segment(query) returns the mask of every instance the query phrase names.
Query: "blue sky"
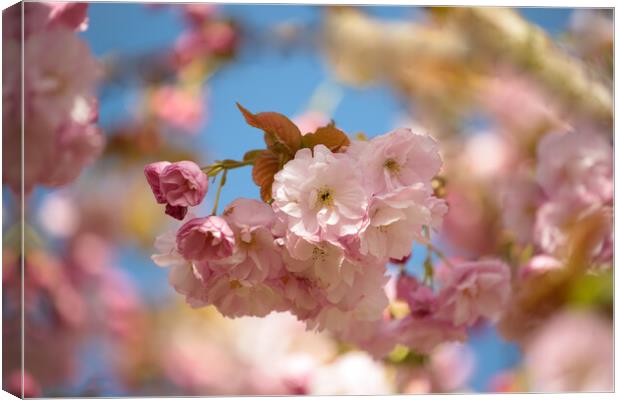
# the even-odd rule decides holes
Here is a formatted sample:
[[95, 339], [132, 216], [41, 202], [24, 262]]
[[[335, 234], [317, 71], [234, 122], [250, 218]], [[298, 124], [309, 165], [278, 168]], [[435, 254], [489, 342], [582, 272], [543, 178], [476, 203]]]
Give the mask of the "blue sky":
[[[246, 125], [234, 103], [238, 101], [252, 111], [276, 111], [292, 116], [304, 110], [311, 95], [321, 83], [332, 80], [329, 70], [318, 54], [306, 51], [298, 51], [283, 55], [272, 49], [257, 49], [242, 43], [239, 60], [232, 63], [217, 73], [208, 83], [208, 123], [195, 138], [187, 139], [187, 145], [200, 149], [204, 155], [200, 162], [204, 164], [213, 159], [240, 158], [247, 149], [262, 147], [262, 136], [259, 131]], [[93, 3], [89, 11], [90, 28], [82, 34], [97, 56], [118, 55], [138, 55], [170, 46], [184, 27], [179, 14], [166, 9], [150, 9], [141, 4], [117, 3]], [[343, 96], [333, 116], [338, 126], [348, 132], [363, 131], [371, 136], [383, 133], [392, 127], [403, 111], [402, 105], [392, 90], [384, 86], [359, 89], [340, 86]], [[238, 20], [242, 26], [249, 26], [255, 32], [262, 32], [274, 24], [285, 21], [296, 21], [315, 25], [320, 19], [320, 8], [309, 5], [226, 5], [221, 8], [222, 14]], [[470, 385], [477, 390], [484, 390], [489, 377], [495, 372], [513, 365], [518, 361], [518, 351], [515, 346], [503, 343], [491, 329], [485, 329], [482, 334], [474, 336], [472, 340], [478, 359], [478, 367]], [[154, 292], [172, 294], [165, 281], [165, 272], [155, 267], [145, 253], [133, 247], [121, 248], [119, 261], [133, 274], [146, 297], [151, 298]], [[129, 116], [136, 100], [135, 87], [103, 88], [101, 103], [101, 125], [109, 127]], [[528, 8], [519, 10], [526, 17], [555, 35], [563, 31], [569, 18], [571, 10], [565, 9]], [[257, 197], [257, 189], [251, 182], [250, 169], [232, 171], [219, 204], [224, 205], [238, 197]], [[371, 13], [382, 18], [398, 19], [415, 17], [420, 10], [414, 7], [382, 7], [367, 7]], [[208, 196], [206, 210], [212, 200]]]

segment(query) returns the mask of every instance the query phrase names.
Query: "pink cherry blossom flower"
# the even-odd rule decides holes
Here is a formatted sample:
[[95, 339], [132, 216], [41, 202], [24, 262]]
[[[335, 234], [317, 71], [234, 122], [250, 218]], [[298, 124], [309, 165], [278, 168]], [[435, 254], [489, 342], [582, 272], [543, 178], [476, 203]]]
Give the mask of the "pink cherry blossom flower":
[[210, 263], [215, 270], [225, 270], [230, 277], [243, 282], [251, 282], [255, 283], [262, 282], [269, 278], [278, 277], [282, 269], [282, 259], [279, 249], [275, 243], [275, 238], [272, 232], [276, 221], [274, 212], [268, 205], [257, 200], [242, 198], [238, 198], [227, 206], [222, 216], [231, 228], [235, 238], [235, 246], [232, 256]]
[[[65, 116], [70, 114], [74, 106], [76, 97], [92, 95], [102, 75], [101, 67], [90, 51], [87, 44], [70, 30], [62, 28], [58, 28], [30, 36], [24, 44], [24, 70], [25, 102], [26, 112], [40, 115], [53, 129], [59, 125]], [[55, 57], [48, 56], [55, 53]]]
[[294, 159], [286, 163], [283, 168], [274, 177], [273, 190], [274, 208], [287, 216], [289, 229], [298, 236], [311, 241], [331, 240], [335, 241], [342, 236], [356, 233], [359, 229], [366, 211], [367, 199], [361, 184], [361, 178], [351, 158], [345, 154], [334, 154], [323, 145], [316, 145], [313, 150], [303, 148], [297, 152]]
[[506, 264], [495, 260], [483, 260], [472, 262], [466, 262], [455, 266], [447, 277], [447, 281], [440, 294], [440, 309], [438, 313], [441, 317], [450, 318], [455, 325], [473, 325], [479, 318], [483, 317], [493, 320], [498, 318], [509, 298], [511, 290], [510, 281], [510, 269]]
[[190, 161], [179, 161], [166, 166], [162, 169], [159, 178], [159, 189], [166, 202], [172, 206], [180, 206], [185, 207], [198, 205], [203, 199], [207, 192], [208, 186], [208, 178], [198, 165]]
[[285, 257], [285, 266], [287, 270], [296, 274], [313, 280], [318, 287], [328, 289], [335, 287], [343, 279], [342, 272], [342, 265], [344, 261], [344, 252], [341, 248], [328, 242], [314, 243], [305, 240], [293, 234], [289, 234], [286, 243], [289, 257]]
[[217, 273], [205, 281], [204, 297], [189, 298], [190, 304], [197, 306], [201, 306], [212, 304], [216, 306], [219, 312], [228, 317], [253, 316], [263, 317], [274, 311], [285, 311], [288, 305], [281, 293], [277, 290], [277, 286], [272, 285], [268, 282], [258, 283], [249, 283], [230, 278], [227, 274], [221, 273]]
[[188, 260], [199, 261], [203, 260], [210, 261], [217, 261], [229, 257], [233, 254], [235, 243], [234, 235], [231, 229], [223, 218], [216, 216], [211, 216], [202, 218], [194, 218], [183, 224], [177, 233], [177, 246], [179, 253]]
[[187, 260], [179, 253], [176, 242], [176, 231], [172, 230], [157, 237], [155, 243], [155, 248], [158, 253], [150, 256], [157, 266], [170, 268], [169, 279], [170, 285], [180, 294], [185, 295], [189, 303], [191, 298], [202, 297], [204, 290], [203, 279], [206, 275], [206, 265], [197, 266]]
[[388, 304], [388, 299], [384, 287], [388, 280], [384, 265], [369, 265], [357, 266], [347, 261], [343, 265], [343, 269], [352, 269], [355, 273], [351, 281], [341, 280], [340, 284], [326, 293], [326, 300], [316, 317], [307, 321], [308, 327], [320, 330], [326, 329], [345, 338], [350, 335], [360, 321], [366, 321], [371, 322], [381, 320], [384, 310]]
[[538, 164], [536, 180], [551, 199], [574, 197], [578, 200], [590, 203], [596, 202], [607, 203], [613, 198], [613, 182], [612, 149], [610, 141], [599, 134], [573, 131], [565, 134], [549, 134], [543, 137], [539, 143], [537, 154]]
[[164, 168], [172, 164], [166, 161], [161, 161], [148, 164], [144, 169], [144, 173], [148, 183], [149, 184], [157, 202], [157, 203], [164, 204], [166, 203], [166, 199], [161, 190], [160, 180], [160, 176]]
[[362, 170], [367, 190], [372, 194], [382, 194], [403, 186], [409, 186], [416, 183], [421, 183], [428, 187], [432, 178], [439, 172], [442, 162], [437, 143], [433, 138], [427, 135], [415, 134], [410, 129], [401, 128], [374, 138], [367, 143], [359, 142], [348, 151], [352, 156], [356, 157]]
[[416, 239], [422, 239], [422, 227], [438, 226], [442, 216], [439, 208], [443, 200], [431, 198], [431, 192], [420, 183], [411, 186], [402, 187], [390, 193], [373, 197], [370, 204], [368, 214], [368, 223], [360, 234], [360, 253], [365, 254], [370, 254], [380, 259], [387, 258], [401, 259], [411, 253], [412, 242]]
[[614, 384], [613, 363], [614, 346], [613, 327], [609, 320], [599, 315], [584, 311], [566, 311], [556, 315], [538, 330], [526, 345], [525, 350], [525, 365], [531, 390], [538, 392], [586, 392], [612, 391]]

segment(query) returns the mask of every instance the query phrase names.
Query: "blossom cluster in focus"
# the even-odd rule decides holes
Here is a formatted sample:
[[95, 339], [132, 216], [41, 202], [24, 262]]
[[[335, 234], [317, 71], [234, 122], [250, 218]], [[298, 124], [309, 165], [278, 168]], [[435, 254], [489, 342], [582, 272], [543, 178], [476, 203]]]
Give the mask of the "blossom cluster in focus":
[[[170, 284], [194, 307], [213, 305], [226, 317], [265, 316], [274, 311], [290, 311], [310, 329], [330, 331], [342, 340], [353, 343], [379, 357], [385, 356], [397, 345], [404, 345], [421, 353], [428, 353], [442, 342], [466, 339], [466, 329], [481, 318], [496, 319], [510, 292], [510, 270], [501, 261], [489, 260], [443, 265], [438, 280], [440, 288], [435, 290], [431, 281], [419, 281], [402, 270], [398, 278], [396, 295], [387, 296], [388, 264], [392, 261], [409, 259], [414, 242], [431, 246], [430, 233], [440, 228], [448, 207], [446, 202], [435, 194], [433, 183], [442, 166], [438, 143], [430, 136], [401, 128], [369, 140], [351, 140], [331, 123], [305, 135], [284, 116], [274, 113], [252, 114], [240, 107], [249, 124], [265, 131], [267, 149], [247, 152], [246, 163], [254, 165], [253, 180], [260, 186], [263, 200], [239, 198], [228, 205], [221, 215], [196, 216], [188, 209], [199, 204], [207, 192], [209, 178], [238, 162], [227, 160], [202, 169], [192, 161], [158, 162], [146, 165], [145, 174], [158, 203], [166, 204], [166, 213], [182, 221], [178, 229], [158, 237], [155, 245], [159, 253], [152, 258], [160, 266], [171, 267]], [[387, 307], [396, 300], [408, 308], [403, 315], [394, 315]]]

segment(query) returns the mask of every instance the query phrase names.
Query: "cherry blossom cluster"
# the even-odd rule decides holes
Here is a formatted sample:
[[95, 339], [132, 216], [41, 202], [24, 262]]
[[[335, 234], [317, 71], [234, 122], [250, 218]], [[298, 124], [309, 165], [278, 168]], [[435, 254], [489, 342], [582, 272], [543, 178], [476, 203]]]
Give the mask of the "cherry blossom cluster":
[[[83, 167], [91, 163], [101, 152], [104, 142], [103, 136], [96, 124], [98, 117], [98, 105], [94, 92], [103, 72], [87, 45], [76, 33], [87, 28], [87, 3], [24, 3], [23, 87], [24, 115], [24, 171], [23, 175], [25, 191], [29, 193], [35, 185], [60, 186], [75, 180]], [[3, 30], [4, 50], [3, 98], [5, 106], [3, 120], [6, 165], [21, 165], [21, 149], [22, 126], [21, 118], [22, 84], [20, 63], [21, 45], [21, 7], [13, 7], [5, 19], [6, 25]], [[14, 190], [19, 190], [21, 181], [20, 168], [5, 168], [4, 177]]]
[[[438, 144], [432, 137], [401, 128], [369, 140], [346, 140], [347, 146], [335, 145], [333, 138], [340, 137], [332, 125], [301, 136], [300, 147], [280, 168], [276, 163], [269, 193], [262, 192], [264, 201], [240, 198], [229, 204], [221, 215], [197, 217], [186, 209], [202, 202], [208, 187], [208, 176], [227, 165], [241, 166], [245, 163], [227, 161], [202, 169], [190, 161], [152, 163], [146, 166], [145, 174], [157, 201], [166, 205], [166, 213], [183, 221], [179, 228], [157, 238], [155, 245], [159, 253], [152, 257], [157, 265], [171, 267], [170, 284], [194, 307], [213, 305], [226, 317], [265, 316], [273, 311], [290, 311], [310, 329], [326, 330], [379, 356], [384, 356], [400, 343], [421, 352], [428, 352], [441, 342], [466, 339], [465, 328], [483, 318], [496, 318], [509, 295], [510, 272], [506, 265], [494, 260], [449, 265], [442, 269], [441, 290], [436, 293], [426, 279], [423, 283], [401, 271], [396, 298], [409, 309], [397, 318], [387, 310], [391, 300], [386, 291], [389, 261], [405, 260], [410, 256], [414, 242], [430, 245], [430, 233], [439, 228], [448, 208], [446, 202], [434, 194], [433, 181], [442, 165]], [[282, 134], [288, 122], [272, 115], [259, 117], [246, 113], [251, 123], [277, 135], [265, 142], [273, 149], [295, 146], [295, 136]], [[272, 155], [260, 152], [254, 161], [255, 182], [263, 183], [260, 158]]]

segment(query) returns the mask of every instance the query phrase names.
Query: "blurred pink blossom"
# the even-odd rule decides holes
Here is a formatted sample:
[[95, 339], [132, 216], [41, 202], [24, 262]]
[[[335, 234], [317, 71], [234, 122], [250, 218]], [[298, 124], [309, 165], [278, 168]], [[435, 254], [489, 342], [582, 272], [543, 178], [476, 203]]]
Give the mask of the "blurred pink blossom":
[[205, 118], [204, 111], [205, 107], [201, 98], [201, 93], [192, 93], [191, 91], [171, 86], [163, 86], [156, 89], [152, 95], [151, 102], [151, 108], [157, 117], [173, 126], [181, 129], [186, 132], [192, 133], [196, 133], [200, 124]]
[[482, 260], [480, 261], [460, 263], [449, 269], [449, 274], [440, 295], [440, 309], [438, 314], [452, 320], [455, 325], [473, 325], [479, 318], [483, 317], [493, 320], [498, 318], [509, 299], [511, 290], [510, 281], [510, 268], [502, 262], [497, 260]]
[[467, 345], [460, 343], [446, 343], [437, 347], [431, 355], [430, 366], [437, 389], [442, 392], [447, 392], [462, 391], [474, 372], [476, 361], [475, 355], [472, 349]]
[[562, 198], [575, 198], [580, 201], [591, 203], [608, 203], [613, 197], [613, 181], [612, 152], [611, 143], [604, 137], [596, 133], [571, 132], [564, 134], [549, 134], [543, 137], [538, 146], [537, 158], [538, 162], [536, 179], [548, 196], [553, 199]]
[[554, 316], [537, 331], [525, 347], [525, 366], [531, 390], [539, 392], [571, 392], [612, 391], [614, 386], [613, 367], [613, 328], [611, 322], [599, 315], [583, 311], [565, 311]]

